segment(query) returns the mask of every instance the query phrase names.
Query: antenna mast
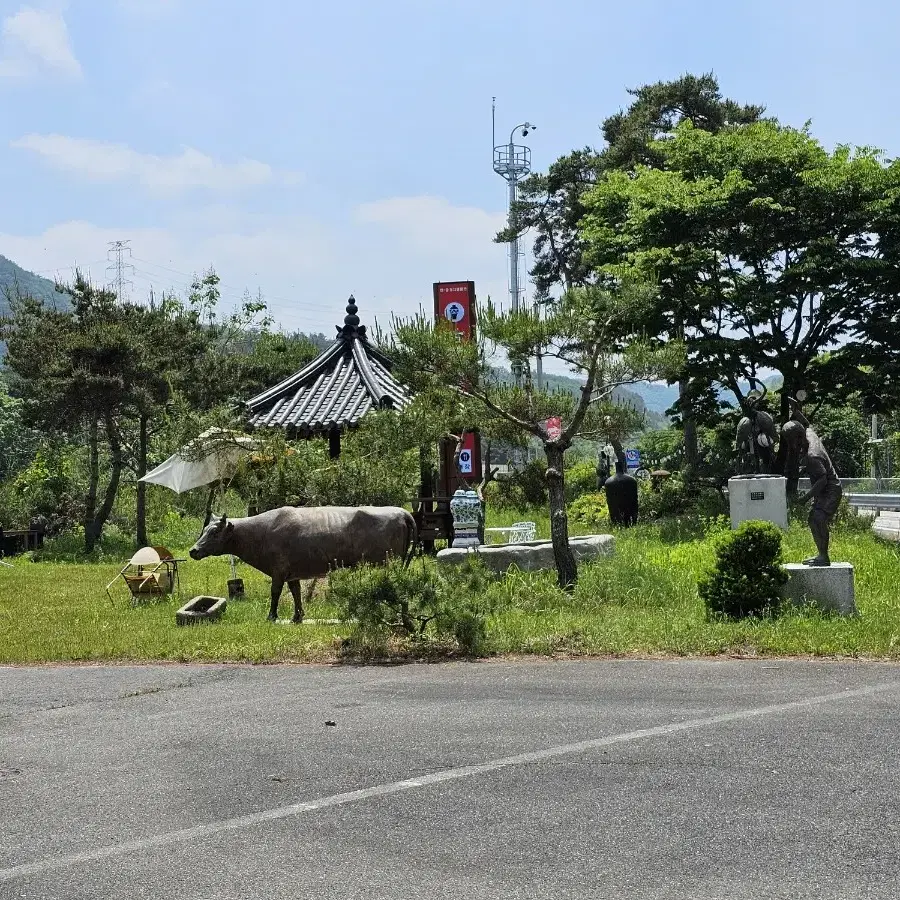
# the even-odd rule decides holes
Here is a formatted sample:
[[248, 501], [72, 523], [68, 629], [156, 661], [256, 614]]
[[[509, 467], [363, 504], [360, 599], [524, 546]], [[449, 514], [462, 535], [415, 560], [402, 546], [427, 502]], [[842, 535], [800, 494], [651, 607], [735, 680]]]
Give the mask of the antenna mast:
[[[521, 130], [522, 138], [527, 137], [529, 130], [533, 130], [537, 127], [527, 121], [516, 126], [511, 130], [508, 144], [498, 145], [496, 141], [495, 102], [497, 98], [492, 98], [492, 120], [493, 170], [507, 181], [508, 189], [508, 223], [511, 235], [509, 255], [509, 286], [512, 312], [519, 310], [523, 292], [520, 288], [520, 249], [515, 206], [517, 198], [518, 183], [531, 172], [531, 152], [529, 146], [514, 144], [515, 134]], [[513, 363], [513, 371], [517, 385], [521, 383], [521, 364]]]

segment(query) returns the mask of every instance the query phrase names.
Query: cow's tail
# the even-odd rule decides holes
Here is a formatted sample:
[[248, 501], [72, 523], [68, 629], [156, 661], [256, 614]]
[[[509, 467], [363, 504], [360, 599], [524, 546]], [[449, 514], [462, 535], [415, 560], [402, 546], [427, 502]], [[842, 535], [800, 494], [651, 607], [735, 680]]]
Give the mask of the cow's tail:
[[406, 512], [407, 535], [408, 541], [408, 548], [405, 555], [403, 564], [405, 569], [408, 567], [414, 556], [418, 545], [418, 530], [416, 522], [411, 513]]

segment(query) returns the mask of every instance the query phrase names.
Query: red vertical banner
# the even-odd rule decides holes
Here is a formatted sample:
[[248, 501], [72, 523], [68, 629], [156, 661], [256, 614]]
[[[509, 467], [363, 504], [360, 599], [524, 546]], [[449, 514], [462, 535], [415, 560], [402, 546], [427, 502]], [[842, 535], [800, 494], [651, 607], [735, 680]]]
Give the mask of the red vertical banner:
[[469, 431], [464, 434], [458, 458], [457, 467], [460, 475], [467, 481], [480, 481], [482, 476], [482, 469], [480, 449], [480, 443], [478, 433]]
[[443, 320], [450, 322], [460, 334], [464, 340], [472, 340], [475, 336], [475, 289], [473, 281], [462, 281], [458, 282], [438, 282], [433, 284], [435, 321]]

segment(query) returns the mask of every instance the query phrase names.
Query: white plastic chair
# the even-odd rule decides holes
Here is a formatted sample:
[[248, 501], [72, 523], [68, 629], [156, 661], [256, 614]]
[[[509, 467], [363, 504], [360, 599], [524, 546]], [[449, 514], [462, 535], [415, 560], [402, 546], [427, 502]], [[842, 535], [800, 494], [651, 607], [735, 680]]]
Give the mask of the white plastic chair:
[[509, 543], [520, 543], [532, 541], [536, 539], [536, 522], [521, 522], [513, 523], [510, 530], [509, 539]]

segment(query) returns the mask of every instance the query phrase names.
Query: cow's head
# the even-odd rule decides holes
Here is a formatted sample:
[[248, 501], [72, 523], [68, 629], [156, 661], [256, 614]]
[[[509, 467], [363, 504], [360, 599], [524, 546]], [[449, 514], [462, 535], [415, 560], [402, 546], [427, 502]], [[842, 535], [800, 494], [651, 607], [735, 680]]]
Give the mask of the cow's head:
[[228, 552], [225, 548], [227, 538], [234, 529], [234, 524], [228, 521], [224, 514], [220, 519], [209, 524], [203, 531], [199, 539], [189, 551], [190, 557], [195, 560], [200, 560], [209, 556], [222, 555]]

